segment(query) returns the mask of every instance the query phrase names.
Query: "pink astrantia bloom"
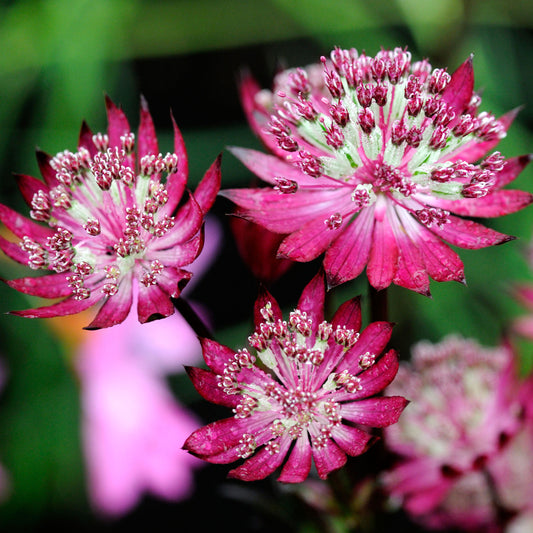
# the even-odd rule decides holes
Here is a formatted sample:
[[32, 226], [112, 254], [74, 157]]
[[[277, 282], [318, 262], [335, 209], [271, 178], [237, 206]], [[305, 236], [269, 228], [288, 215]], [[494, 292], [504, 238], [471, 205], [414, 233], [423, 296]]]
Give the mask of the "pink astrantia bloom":
[[[165, 373], [177, 370], [182, 364], [195, 362], [202, 354], [194, 332], [177, 312], [167, 319], [140, 326], [132, 311], [125, 321], [116, 327], [86, 334], [86, 338], [77, 355], [76, 366], [81, 386], [82, 426], [83, 443], [87, 467], [90, 499], [95, 508], [104, 514], [121, 515], [131, 510], [147, 492], [168, 500], [178, 500], [188, 497], [194, 488], [193, 470], [202, 463], [182, 450], [182, 445], [187, 436], [201, 424], [192, 413], [178, 404], [165, 382]], [[150, 348], [148, 353], [139, 353], [143, 348], [146, 352], [148, 343]], [[149, 345], [147, 335], [154, 338]]]
[[275, 76], [273, 91], [261, 90], [251, 76], [245, 75], [241, 87], [242, 103], [251, 126], [272, 155], [244, 148], [232, 148], [233, 154], [271, 187], [227, 190], [222, 193], [238, 205], [243, 216], [275, 232], [288, 235], [279, 246], [278, 255], [298, 261], [310, 261], [325, 252], [323, 261], [330, 287], [355, 278], [365, 269], [371, 286], [381, 290], [393, 283], [429, 295], [429, 278], [442, 281], [464, 280], [463, 263], [447, 243], [464, 248], [476, 249], [509, 241], [510, 237], [463, 217], [494, 217], [509, 214], [531, 203], [533, 196], [526, 192], [502, 189], [531, 161], [529, 156], [506, 159], [498, 152], [489, 153], [503, 138], [517, 111], [496, 118], [486, 111], [478, 112], [481, 99], [474, 91], [472, 58], [468, 59], [451, 75], [443, 68], [432, 68], [427, 60], [412, 62], [410, 53], [403, 49], [382, 50], [373, 57], [337, 48], [319, 65], [286, 70]]
[[246, 460], [230, 472], [229, 476], [248, 481], [262, 479], [282, 466], [278, 481], [294, 483], [305, 481], [314, 460], [319, 478], [326, 478], [330, 472], [343, 466], [349, 455], [355, 456], [364, 452], [375, 438], [360, 427], [383, 427], [395, 423], [407, 402], [400, 396], [383, 397], [377, 395], [393, 380], [398, 368], [398, 357], [392, 349], [380, 357], [390, 338], [392, 326], [389, 322], [373, 322], [359, 334], [361, 319], [359, 298], [351, 299], [338, 309], [331, 322], [324, 321], [325, 278], [320, 272], [305, 288], [294, 311], [284, 321], [278, 302], [264, 289], [255, 304], [255, 332], [248, 338], [256, 356], [246, 349], [234, 350], [210, 340], [203, 339], [203, 354], [209, 370], [190, 368], [189, 373], [196, 388], [205, 399], [233, 409], [233, 416], [210, 424], [194, 432], [186, 441], [184, 447], [193, 454], [211, 463], [230, 463], [242, 459]]
[[[521, 426], [523, 409], [519, 380], [516, 374], [514, 352], [506, 345], [494, 348], [481, 347], [477, 342], [450, 335], [438, 344], [422, 342], [414, 346], [411, 363], [401, 364], [396, 381], [386, 390], [390, 393], [404, 395], [412, 402], [398, 423], [385, 430], [386, 443], [391, 451], [399, 456], [399, 463], [384, 476], [385, 485], [392, 496], [400, 498], [405, 509], [416, 519], [434, 524], [443, 507], [450, 506], [461, 516], [474, 522], [486, 520], [490, 508], [485, 505], [490, 490], [483, 475], [487, 463], [500, 454], [505, 445]], [[469, 510], [458, 507], [459, 495], [470, 492], [480, 495], [478, 507]]]
[[60, 152], [54, 158], [38, 151], [37, 158], [44, 181], [25, 175], [17, 176], [19, 187], [31, 210], [31, 221], [0, 203], [0, 221], [21, 240], [18, 244], [0, 237], [0, 248], [9, 256], [35, 270], [52, 271], [48, 276], [22, 278], [6, 282], [13, 288], [31, 295], [62, 300], [47, 306], [13, 313], [28, 317], [51, 317], [77, 313], [97, 304], [101, 304], [94, 319], [88, 327], [94, 329], [118, 324], [126, 318], [132, 304], [132, 287], [137, 284], [139, 292], [137, 312], [140, 323], [171, 315], [175, 310], [170, 298], [177, 298], [192, 275], [184, 267], [192, 263], [202, 249], [204, 216], [213, 204], [220, 185], [220, 157], [213, 163], [194, 193], [180, 204], [187, 183], [188, 165], [184, 142], [173, 118], [174, 151], [163, 156], [159, 151], [153, 122], [145, 100], [141, 100], [140, 123], [137, 138], [132, 132], [123, 112], [106, 97], [108, 128], [107, 134], [93, 134], [84, 122], [82, 126], [77, 150]]

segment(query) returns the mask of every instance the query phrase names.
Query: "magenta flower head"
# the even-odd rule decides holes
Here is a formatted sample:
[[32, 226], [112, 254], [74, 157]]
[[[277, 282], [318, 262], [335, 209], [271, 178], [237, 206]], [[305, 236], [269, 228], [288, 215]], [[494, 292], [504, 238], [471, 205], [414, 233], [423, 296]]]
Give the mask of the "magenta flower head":
[[232, 153], [271, 187], [227, 190], [222, 193], [238, 205], [243, 216], [275, 232], [287, 235], [278, 249], [278, 255], [298, 261], [310, 261], [325, 252], [323, 262], [330, 287], [355, 278], [366, 268], [369, 283], [379, 291], [392, 283], [429, 295], [429, 278], [439, 281], [464, 281], [464, 267], [458, 255], [444, 243], [473, 250], [513, 239], [464, 217], [496, 217], [516, 211], [531, 203], [533, 196], [526, 192], [502, 189], [531, 161], [529, 156], [506, 159], [498, 152], [489, 153], [505, 135], [517, 111], [498, 118], [485, 111], [477, 112], [482, 99], [474, 92], [472, 58], [468, 59], [451, 75], [443, 68], [432, 68], [428, 61], [411, 62], [411, 54], [404, 49], [382, 50], [374, 57], [336, 48], [321, 65], [285, 70], [276, 76], [272, 91], [261, 90], [249, 74], [244, 77], [241, 88], [243, 105], [251, 126], [273, 155], [236, 147]]
[[192, 263], [202, 249], [204, 216], [213, 203], [220, 186], [220, 157], [213, 163], [194, 193], [181, 203], [188, 175], [187, 155], [182, 137], [173, 118], [174, 152], [163, 156], [159, 151], [153, 122], [145, 100], [141, 100], [139, 132], [136, 139], [123, 112], [107, 97], [106, 103], [109, 126], [106, 134], [92, 134], [86, 123], [82, 125], [77, 152], [63, 151], [52, 158], [39, 150], [36, 157], [45, 182], [24, 174], [17, 176], [19, 187], [31, 210], [31, 221], [0, 203], [0, 221], [21, 240], [17, 244], [0, 237], [0, 247], [7, 255], [32, 269], [52, 271], [49, 275], [12, 280], [7, 282], [13, 288], [30, 295], [63, 300], [45, 307], [13, 312], [25, 317], [51, 317], [77, 313], [101, 302], [95, 318], [88, 327], [92, 329], [111, 326], [124, 321], [132, 304], [132, 285], [138, 284], [137, 312], [140, 323], [167, 316], [175, 311], [170, 298], [177, 298], [192, 275], [183, 267]]
[[330, 322], [324, 320], [325, 279], [321, 272], [304, 289], [296, 309], [284, 321], [278, 302], [264, 289], [255, 304], [255, 331], [248, 340], [256, 355], [246, 349], [234, 350], [207, 339], [202, 340], [204, 358], [210, 370], [189, 367], [189, 374], [197, 390], [207, 400], [232, 408], [234, 416], [210, 424], [194, 432], [185, 442], [184, 449], [211, 463], [229, 463], [244, 459], [242, 464], [229, 472], [229, 476], [247, 481], [263, 479], [282, 466], [278, 481], [295, 483], [304, 481], [309, 474], [313, 458], [319, 478], [326, 478], [330, 472], [343, 466], [349, 455], [355, 456], [364, 452], [375, 438], [361, 427], [382, 427], [395, 423], [407, 402], [400, 396], [387, 397], [377, 396], [395, 377], [398, 367], [398, 357], [392, 349], [380, 357], [390, 338], [392, 326], [389, 322], [376, 322], [369, 325], [359, 334], [361, 319], [359, 299], [355, 298], [343, 304]]
[[[400, 498], [405, 509], [415, 518], [427, 521], [451, 502], [453, 494], [460, 494], [472, 487], [470, 483], [479, 484], [488, 463], [501, 454], [505, 446], [522, 425], [524, 395], [515, 367], [515, 354], [507, 344], [493, 348], [482, 347], [476, 341], [450, 335], [437, 345], [422, 341], [413, 348], [411, 363], [401, 364], [396, 381], [386, 391], [406, 396], [411, 402], [398, 424], [385, 430], [385, 441], [389, 449], [399, 456], [398, 464], [384, 476], [385, 485], [392, 496]], [[486, 514], [480, 511], [480, 518]]]

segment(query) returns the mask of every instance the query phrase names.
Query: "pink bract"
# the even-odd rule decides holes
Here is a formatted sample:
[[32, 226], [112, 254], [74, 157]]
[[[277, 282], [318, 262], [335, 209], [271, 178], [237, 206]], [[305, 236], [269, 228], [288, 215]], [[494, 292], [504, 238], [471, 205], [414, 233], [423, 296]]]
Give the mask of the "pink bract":
[[240, 217], [230, 217], [230, 227], [233, 234], [238, 251], [243, 261], [253, 274], [259, 281], [268, 285], [273, 283], [289, 270], [294, 263], [290, 259], [276, 258], [276, 253], [279, 246], [284, 237], [282, 235], [269, 231], [263, 227], [253, 223]]
[[[386, 392], [403, 395], [412, 401], [397, 425], [385, 429], [385, 442], [388, 448], [398, 456], [398, 462], [384, 477], [385, 486], [391, 495], [400, 499], [405, 510], [417, 520], [433, 526], [459, 526], [467, 530], [492, 520], [495, 514], [488, 478], [484, 473], [487, 467], [503, 453], [506, 445], [522, 427], [526, 386], [518, 378], [514, 351], [506, 344], [493, 348], [482, 347], [475, 341], [451, 335], [437, 344], [422, 342], [414, 346], [411, 363], [401, 364], [397, 378]], [[470, 508], [465, 508], [464, 503], [468, 494], [472, 495]]]
[[194, 432], [185, 442], [184, 449], [211, 463], [231, 463], [242, 459], [246, 460], [230, 472], [229, 476], [248, 481], [262, 479], [281, 467], [279, 481], [292, 483], [303, 482], [308, 476], [314, 459], [319, 478], [326, 478], [330, 472], [343, 466], [348, 456], [362, 454], [374, 440], [369, 428], [385, 427], [396, 422], [407, 402], [400, 396], [383, 397], [378, 394], [395, 378], [398, 367], [398, 356], [392, 349], [380, 357], [390, 338], [393, 325], [385, 321], [369, 324], [360, 334], [361, 316], [359, 298], [354, 298], [341, 305], [329, 323], [324, 318], [325, 278], [322, 272], [313, 278], [303, 291], [296, 308], [285, 322], [278, 304], [267, 290], [262, 290], [255, 304], [255, 332], [248, 338], [256, 356], [245, 348], [236, 351], [205, 338], [202, 342], [204, 359], [209, 369], [189, 368], [189, 375], [200, 394], [209, 401], [232, 408], [233, 416], [210, 424]]
[[506, 242], [512, 238], [465, 217], [495, 217], [515, 212], [533, 201], [529, 192], [502, 189], [530, 162], [530, 155], [506, 159], [498, 152], [488, 153], [500, 142], [517, 113], [514, 110], [499, 118], [478, 109], [482, 99], [474, 91], [472, 58], [468, 58], [451, 76], [443, 68], [432, 68], [427, 60], [412, 62], [410, 53], [403, 49], [382, 50], [374, 57], [336, 48], [322, 64], [282, 71], [275, 77], [273, 91], [262, 90], [248, 73], [241, 83], [241, 98], [249, 123], [271, 154], [237, 147], [231, 151], [270, 187], [226, 190], [221, 193], [238, 205], [242, 216], [277, 233], [286, 235], [278, 250], [279, 256], [306, 262], [324, 254], [323, 262], [330, 287], [355, 278], [365, 270], [370, 284], [379, 290], [393, 283], [428, 295], [430, 278], [439, 281], [464, 281], [464, 267], [457, 253], [444, 243], [472, 250]]
[[193, 194], [188, 192], [183, 200], [188, 174], [188, 160], [183, 139], [173, 118], [174, 151], [163, 156], [159, 151], [154, 125], [145, 100], [141, 99], [140, 122], [137, 138], [131, 131], [126, 115], [106, 97], [108, 129], [106, 134], [93, 134], [84, 122], [81, 129], [77, 152], [63, 151], [52, 157], [39, 151], [37, 158], [44, 181], [25, 175], [16, 176], [23, 196], [31, 208], [31, 221], [0, 203], [0, 220], [21, 241], [17, 244], [0, 237], [0, 248], [13, 259], [34, 269], [52, 271], [50, 275], [9, 280], [10, 287], [30, 295], [61, 300], [51, 305], [13, 313], [24, 317], [52, 317], [77, 313], [101, 303], [89, 329], [114, 326], [126, 318], [132, 304], [132, 287], [137, 284], [139, 293], [137, 312], [140, 323], [171, 315], [175, 311], [171, 298], [177, 298], [192, 275], [185, 267], [193, 262], [202, 249], [204, 216], [212, 205], [220, 186], [220, 157], [213, 163]]

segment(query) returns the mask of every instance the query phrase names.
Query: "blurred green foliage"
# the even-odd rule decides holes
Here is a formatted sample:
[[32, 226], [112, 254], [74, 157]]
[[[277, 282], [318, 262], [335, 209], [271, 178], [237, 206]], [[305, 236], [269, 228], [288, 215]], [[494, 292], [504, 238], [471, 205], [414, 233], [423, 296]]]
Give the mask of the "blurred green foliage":
[[[336, 45], [374, 52], [381, 47], [408, 46], [415, 58], [429, 57], [433, 65], [454, 69], [473, 52], [477, 88], [483, 88], [483, 108], [499, 115], [516, 106], [525, 106], [501, 146], [502, 153], [512, 156], [533, 151], [533, 68], [533, 3], [528, 1], [470, 0], [262, 0], [22, 0], [2, 2], [0, 13], [0, 200], [19, 209], [22, 205], [11, 172], [39, 175], [33, 153], [36, 146], [52, 154], [75, 145], [81, 121], [85, 119], [96, 132], [105, 128], [104, 93], [123, 106], [133, 126], [137, 126], [139, 93], [144, 93], [149, 101], [163, 149], [171, 147], [170, 107], [183, 132], [190, 157], [191, 183], [197, 182], [218, 153], [230, 144], [257, 148], [258, 142], [247, 127], [239, 106], [236, 82], [240, 68], [248, 67], [266, 86], [280, 63], [292, 66], [310, 63]], [[11, 497], [0, 508], [0, 527], [4, 530], [39, 528], [65, 522], [91, 530], [102, 524], [89, 512], [80, 446], [77, 384], [66, 361], [72, 356], [44, 321], [36, 322], [2, 314], [0, 318], [0, 350], [9, 370], [8, 382], [0, 397], [0, 459], [12, 476]], [[518, 236], [517, 240], [499, 247], [477, 251], [461, 251], [468, 284], [432, 284], [432, 300], [393, 286], [389, 293], [390, 317], [397, 325], [393, 340], [407, 358], [410, 344], [425, 337], [435, 341], [447, 333], [458, 332], [487, 344], [498, 343], [513, 317], [525, 312], [509, 294], [513, 282], [533, 280], [523, 252], [533, 229], [533, 209], [490, 222], [491, 227]], [[198, 288], [197, 297], [220, 312], [216, 330], [220, 341], [238, 347], [245, 342], [256, 285], [246, 274], [227, 233], [227, 250]], [[279, 282], [272, 290], [285, 305], [293, 302], [311, 270], [297, 267], [288, 283]], [[223, 187], [247, 185], [252, 177], [229, 153], [223, 155]], [[0, 291], [2, 312], [30, 305], [28, 300], [2, 285]], [[366, 294], [365, 280], [356, 280], [349, 286], [341, 287], [332, 296], [334, 302], [342, 302], [356, 291]], [[6, 278], [25, 275], [25, 270], [0, 257], [0, 276]], [[533, 170], [527, 169], [516, 182], [516, 187], [533, 192]], [[521, 344], [524, 366], [531, 366], [531, 346]], [[215, 212], [223, 220], [228, 206], [222, 203]], [[220, 520], [234, 526], [228, 511]], [[127, 519], [116, 526], [130, 527]]]

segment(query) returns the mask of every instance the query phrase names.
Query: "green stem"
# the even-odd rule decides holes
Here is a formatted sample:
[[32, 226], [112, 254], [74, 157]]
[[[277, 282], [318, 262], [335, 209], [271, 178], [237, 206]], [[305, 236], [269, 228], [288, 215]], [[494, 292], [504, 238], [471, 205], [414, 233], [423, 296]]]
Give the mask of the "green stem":
[[210, 329], [206, 326], [204, 322], [188, 302], [182, 298], [172, 298], [172, 301], [176, 309], [183, 317], [195, 332], [197, 336], [204, 338], [213, 339], [214, 337]]
[[370, 322], [381, 321], [388, 321], [388, 289], [377, 290], [369, 284], [370, 313]]

